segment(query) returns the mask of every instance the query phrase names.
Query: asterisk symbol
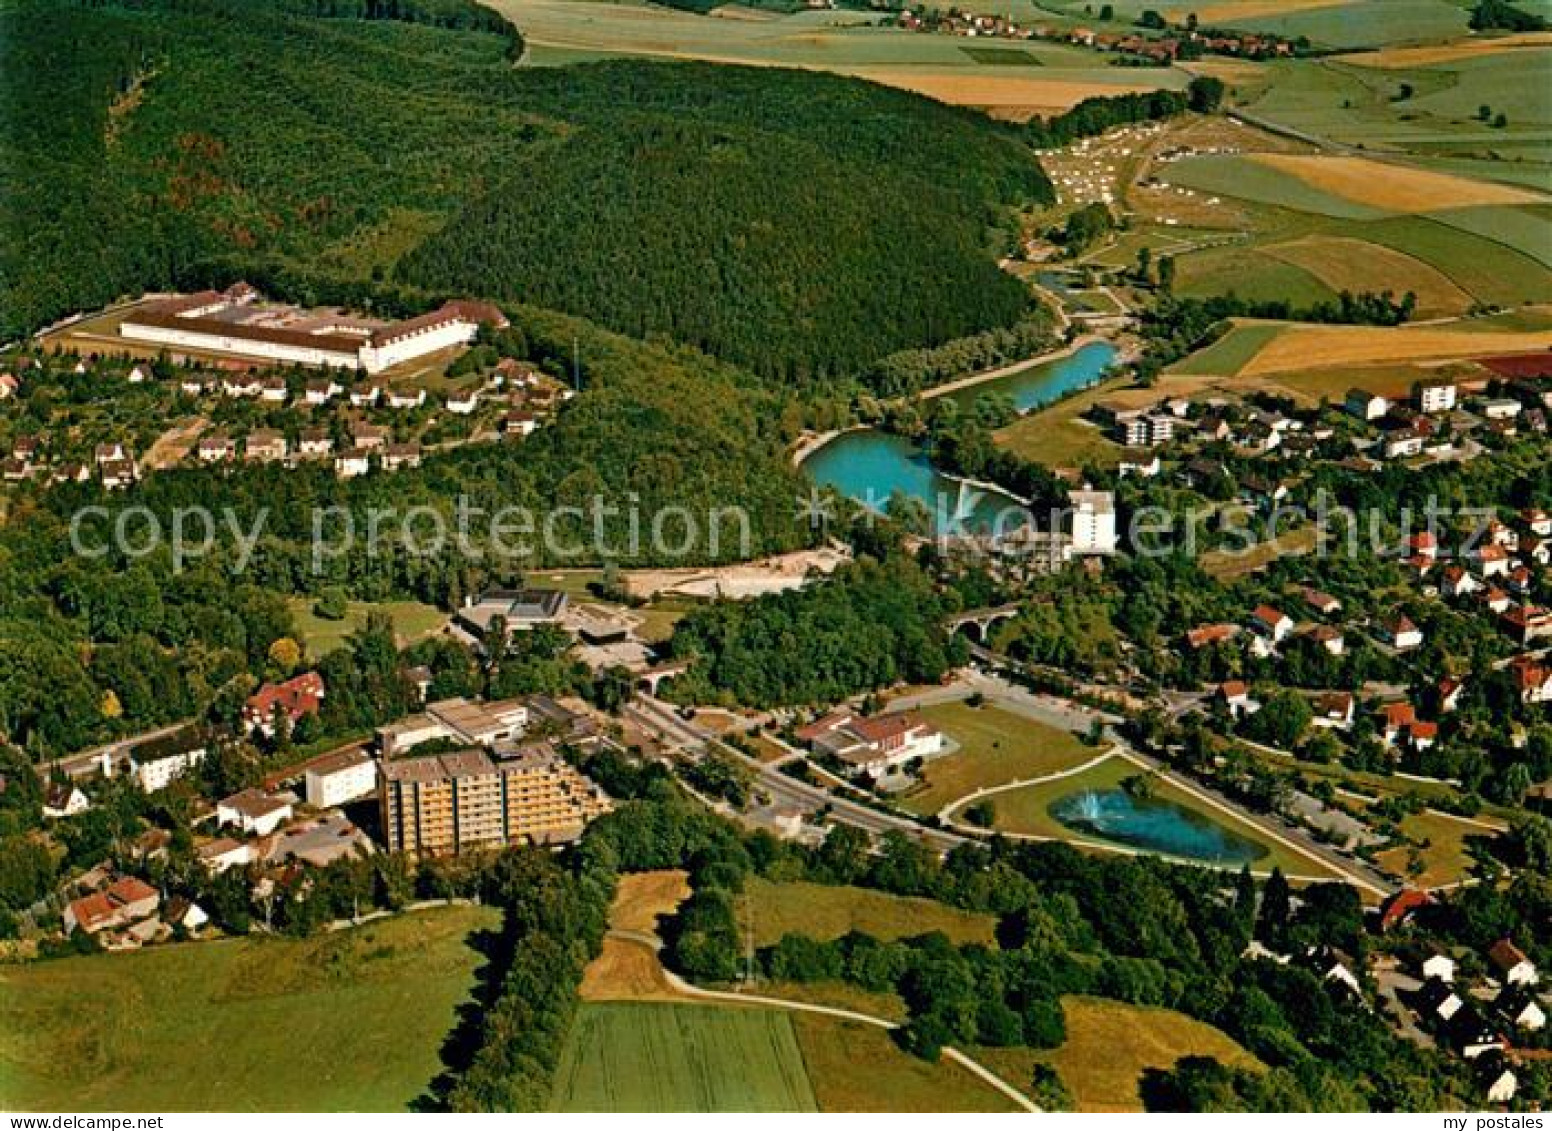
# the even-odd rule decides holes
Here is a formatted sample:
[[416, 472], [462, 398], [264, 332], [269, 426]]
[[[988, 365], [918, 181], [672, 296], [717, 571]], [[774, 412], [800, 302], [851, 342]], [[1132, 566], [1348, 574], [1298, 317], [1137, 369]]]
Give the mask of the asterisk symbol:
[[888, 496], [881, 496], [871, 485], [866, 491], [863, 497], [858, 501], [862, 507], [861, 519], [870, 528], [881, 518], [887, 517], [887, 510]]
[[818, 529], [829, 524], [835, 518], [832, 499], [816, 487], [811, 489], [807, 497], [797, 496], [795, 500], [796, 504], [795, 517], [801, 521], [806, 520], [811, 529]]

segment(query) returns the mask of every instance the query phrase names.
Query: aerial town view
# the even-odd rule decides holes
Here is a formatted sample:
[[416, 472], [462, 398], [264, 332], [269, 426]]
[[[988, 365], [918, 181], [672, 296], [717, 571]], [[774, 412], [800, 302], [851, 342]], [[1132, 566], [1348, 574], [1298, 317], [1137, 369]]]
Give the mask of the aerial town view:
[[1131, 1113], [1407, 1113], [1433, 1131], [1546, 1128], [1552, 1069], [1552, 0], [176, 0], [0, 0], [0, 1106], [10, 1127], [174, 1129], [257, 1113], [773, 1113], [1008, 1113], [1109, 1122]]

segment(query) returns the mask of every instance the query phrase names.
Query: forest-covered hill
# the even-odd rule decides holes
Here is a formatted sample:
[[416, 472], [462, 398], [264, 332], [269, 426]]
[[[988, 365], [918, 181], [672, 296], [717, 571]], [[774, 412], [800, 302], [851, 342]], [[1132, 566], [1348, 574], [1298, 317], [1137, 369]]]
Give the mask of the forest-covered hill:
[[518, 32], [466, 0], [0, 0], [0, 189], [4, 200], [0, 268], [0, 333], [9, 336], [124, 294], [208, 278], [211, 264], [272, 277], [302, 270], [335, 280], [388, 281], [534, 303], [585, 315], [628, 334], [673, 336], [773, 377], [798, 378], [856, 372], [881, 355], [1011, 322], [1026, 306], [1025, 292], [994, 265], [995, 226], [1011, 205], [1049, 197], [1050, 186], [1015, 129], [911, 95], [837, 77], [782, 70], [623, 62], [550, 69], [512, 67]]

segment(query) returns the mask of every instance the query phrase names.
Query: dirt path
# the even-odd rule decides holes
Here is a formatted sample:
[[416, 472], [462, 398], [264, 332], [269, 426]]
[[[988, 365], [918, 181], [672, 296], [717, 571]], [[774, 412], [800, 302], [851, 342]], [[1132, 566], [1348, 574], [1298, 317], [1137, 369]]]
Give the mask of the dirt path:
[[[710, 990], [696, 986], [659, 963], [659, 967], [667, 986], [682, 999], [722, 1002], [732, 1004], [761, 1006], [830, 1016], [892, 1031], [901, 1028], [899, 1023], [855, 1010], [750, 993]], [[1038, 1113], [1043, 1111], [1020, 1091], [974, 1059], [951, 1047], [942, 1048], [943, 1056], [964, 1068], [1027, 1112]], [[631, 929], [612, 928], [607, 937], [650, 948], [655, 956], [662, 948], [662, 940], [654, 933]]]

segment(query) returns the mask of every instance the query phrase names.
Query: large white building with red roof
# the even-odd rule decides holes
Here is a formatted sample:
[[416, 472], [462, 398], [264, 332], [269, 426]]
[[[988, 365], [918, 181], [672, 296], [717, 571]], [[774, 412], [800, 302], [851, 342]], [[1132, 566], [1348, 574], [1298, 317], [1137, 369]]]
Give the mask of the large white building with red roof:
[[868, 718], [843, 710], [827, 715], [797, 732], [798, 737], [818, 752], [832, 755], [854, 771], [876, 779], [917, 758], [927, 758], [944, 751], [944, 735], [914, 712], [900, 712]]
[[259, 361], [361, 370], [372, 373], [473, 340], [483, 323], [502, 328], [509, 324], [498, 308], [490, 304], [457, 300], [415, 317], [393, 323], [330, 311], [310, 311], [291, 306], [260, 302], [254, 289], [240, 282], [223, 292], [207, 291], [144, 303], [121, 320], [118, 333], [128, 340]]

